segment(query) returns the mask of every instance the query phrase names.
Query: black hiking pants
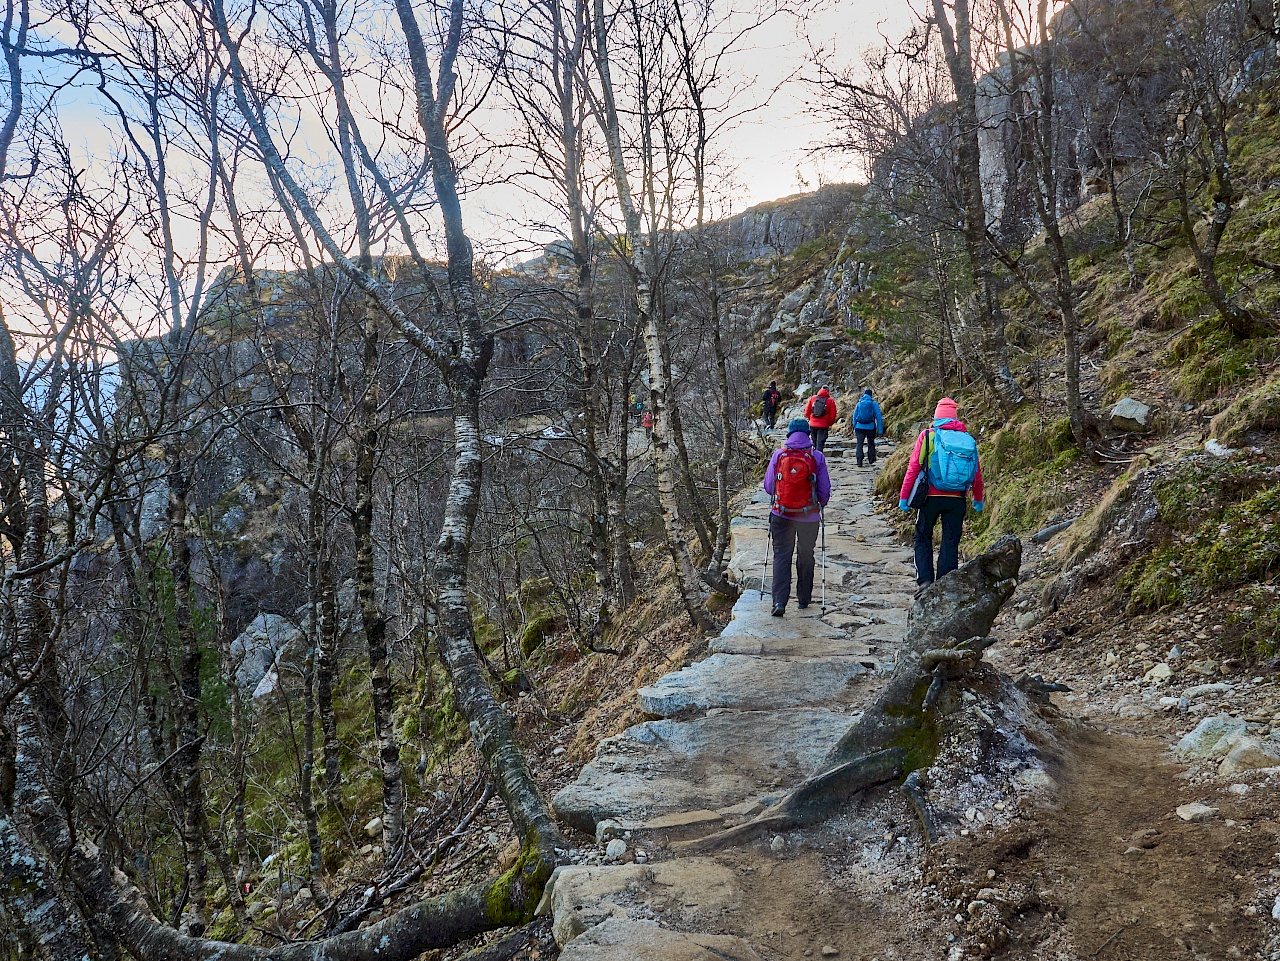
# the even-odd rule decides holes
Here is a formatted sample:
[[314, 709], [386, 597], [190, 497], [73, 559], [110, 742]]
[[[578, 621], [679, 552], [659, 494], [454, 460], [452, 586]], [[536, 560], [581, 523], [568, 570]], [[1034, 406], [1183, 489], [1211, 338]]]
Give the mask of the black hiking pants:
[[774, 555], [771, 586], [774, 605], [785, 607], [790, 597], [792, 580], [791, 569], [793, 552], [795, 557], [797, 597], [800, 603], [807, 604], [811, 601], [815, 568], [815, 547], [819, 534], [820, 523], [816, 521], [801, 521], [770, 514], [769, 526]]
[[915, 530], [914, 545], [916, 576], [918, 585], [926, 585], [936, 580], [933, 558], [933, 531], [940, 518], [942, 524], [942, 539], [938, 559], [936, 577], [941, 577], [958, 567], [958, 550], [968, 503], [964, 496], [946, 496], [930, 495], [926, 499], [923, 507], [919, 510]]
[[862, 466], [864, 458], [864, 441], [867, 446], [867, 462], [873, 465], [876, 461], [877, 455], [875, 443], [876, 433], [874, 429], [855, 428], [856, 444], [856, 461], [858, 466]]
[[774, 429], [776, 425], [777, 411], [776, 407], [771, 407], [765, 406], [763, 410], [763, 417], [765, 424], [768, 429]]
[[829, 427], [811, 427], [810, 432], [812, 442], [815, 449], [819, 451], [823, 451], [829, 431]]

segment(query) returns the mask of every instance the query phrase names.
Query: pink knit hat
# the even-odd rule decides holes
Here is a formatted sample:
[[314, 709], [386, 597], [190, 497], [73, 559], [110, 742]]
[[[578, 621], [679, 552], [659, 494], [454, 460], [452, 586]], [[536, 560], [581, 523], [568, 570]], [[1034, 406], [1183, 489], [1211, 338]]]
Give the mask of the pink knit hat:
[[957, 419], [958, 411], [957, 403], [952, 399], [948, 397], [944, 397], [937, 404], [934, 415], [935, 419]]

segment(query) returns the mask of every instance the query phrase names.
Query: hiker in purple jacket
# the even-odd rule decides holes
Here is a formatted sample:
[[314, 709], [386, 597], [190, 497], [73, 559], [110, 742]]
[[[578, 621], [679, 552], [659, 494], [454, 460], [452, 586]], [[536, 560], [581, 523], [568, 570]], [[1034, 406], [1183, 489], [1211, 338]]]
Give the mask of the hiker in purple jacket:
[[[809, 423], [803, 418], [796, 418], [788, 425], [788, 437], [782, 449], [774, 452], [764, 479], [763, 488], [774, 499], [770, 519], [770, 535], [774, 552], [772, 582], [773, 616], [782, 617], [790, 597], [792, 553], [796, 556], [797, 596], [801, 610], [811, 603], [815, 566], [814, 550], [819, 535], [822, 509], [831, 498], [830, 476], [824, 454], [815, 449], [811, 440]], [[797, 480], [788, 479], [787, 464], [807, 456], [812, 462], [811, 480], [807, 470], [800, 473]], [[779, 483], [779, 472], [785, 476]]]

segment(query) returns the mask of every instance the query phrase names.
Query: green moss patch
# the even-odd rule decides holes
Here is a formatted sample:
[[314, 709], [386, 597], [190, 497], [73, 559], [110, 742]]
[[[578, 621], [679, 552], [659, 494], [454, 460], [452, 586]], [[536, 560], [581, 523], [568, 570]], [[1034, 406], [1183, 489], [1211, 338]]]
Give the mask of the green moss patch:
[[1030, 409], [1021, 410], [1005, 427], [978, 441], [985, 485], [985, 510], [972, 518], [976, 549], [984, 549], [1005, 533], [1023, 534], [1039, 528], [1052, 514], [1072, 499], [1065, 480], [1078, 463], [1080, 453], [1073, 443], [1067, 418], [1047, 422]]
[[1259, 657], [1268, 658], [1280, 655], [1280, 593], [1274, 585], [1261, 585], [1241, 590], [1237, 596], [1233, 610], [1227, 622], [1239, 635], [1242, 654], [1247, 657]]
[[1280, 569], [1280, 469], [1266, 464], [1219, 462], [1198, 459], [1153, 484], [1159, 520], [1165, 529], [1164, 543], [1128, 567], [1117, 584], [1134, 609], [1154, 609], [1181, 603], [1221, 590], [1272, 581]]
[[1258, 377], [1262, 368], [1275, 362], [1280, 356], [1280, 337], [1236, 338], [1215, 316], [1201, 321], [1177, 338], [1171, 347], [1167, 359], [1176, 366], [1176, 381], [1181, 394], [1193, 402], [1203, 401]]
[[526, 624], [520, 638], [520, 645], [522, 653], [527, 657], [534, 653], [556, 629], [557, 620], [555, 616], [548, 612], [543, 612], [532, 617]]
[[906, 719], [909, 723], [892, 738], [888, 746], [906, 751], [903, 768], [904, 773], [929, 767], [934, 762], [940, 749], [941, 735], [933, 712], [925, 712], [923, 706], [931, 679], [925, 679], [914, 688], [911, 703], [887, 710], [890, 716]]

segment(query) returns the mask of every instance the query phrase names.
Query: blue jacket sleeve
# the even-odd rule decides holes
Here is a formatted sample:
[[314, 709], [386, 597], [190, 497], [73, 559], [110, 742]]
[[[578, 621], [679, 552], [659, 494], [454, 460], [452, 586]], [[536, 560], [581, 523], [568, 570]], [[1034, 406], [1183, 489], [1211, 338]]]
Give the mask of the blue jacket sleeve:
[[879, 403], [873, 401], [874, 407], [876, 430], [877, 434], [883, 434], [884, 430], [882, 412]]

